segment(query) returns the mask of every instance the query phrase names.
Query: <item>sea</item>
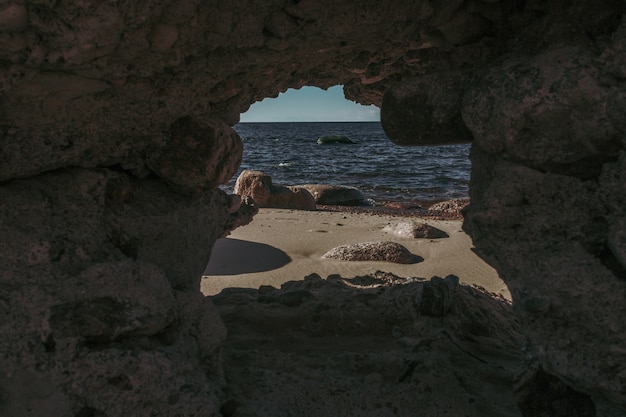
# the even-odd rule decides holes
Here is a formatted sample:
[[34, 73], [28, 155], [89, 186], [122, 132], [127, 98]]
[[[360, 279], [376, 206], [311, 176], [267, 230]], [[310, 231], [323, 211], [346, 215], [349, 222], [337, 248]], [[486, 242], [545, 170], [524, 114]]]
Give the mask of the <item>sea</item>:
[[[244, 148], [243, 161], [238, 172], [223, 188], [231, 193], [237, 177], [245, 169], [259, 170], [271, 176], [274, 185], [322, 184], [339, 185], [355, 187], [362, 191], [371, 205], [382, 205], [391, 202], [436, 202], [444, 200], [468, 197], [470, 166], [469, 156], [470, 144], [420, 147], [405, 147], [393, 144], [387, 137], [380, 122], [267, 122], [263, 123], [238, 123], [233, 128], [241, 137]], [[355, 144], [318, 144], [316, 139], [329, 135], [342, 135], [348, 137]]]

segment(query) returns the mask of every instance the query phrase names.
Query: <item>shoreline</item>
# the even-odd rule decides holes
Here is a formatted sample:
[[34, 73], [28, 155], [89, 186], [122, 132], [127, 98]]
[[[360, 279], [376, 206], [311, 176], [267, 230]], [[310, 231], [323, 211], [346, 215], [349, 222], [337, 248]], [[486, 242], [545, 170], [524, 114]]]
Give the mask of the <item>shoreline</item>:
[[458, 198], [460, 199], [426, 201], [416, 200], [394, 201], [387, 201], [381, 202], [376, 205], [348, 206], [334, 205], [317, 205], [317, 210], [333, 212], [344, 212], [369, 215], [386, 215], [396, 217], [418, 218], [432, 220], [463, 220], [462, 210], [469, 204], [470, 198]]
[[[278, 288], [285, 282], [303, 280], [305, 276], [315, 273], [324, 278], [336, 274], [346, 278], [375, 274], [379, 271], [390, 273], [400, 277], [429, 279], [435, 276], [444, 277], [451, 274], [458, 276], [462, 284], [476, 285], [510, 300], [511, 296], [508, 289], [495, 270], [474, 252], [470, 237], [461, 230], [462, 218], [459, 212], [442, 213], [421, 209], [409, 210], [390, 207], [382, 208], [378, 207], [320, 206], [316, 211], [303, 211], [288, 209], [261, 208], [251, 223], [235, 230], [226, 238], [218, 239], [201, 281], [201, 291], [206, 295], [215, 295], [227, 288], [257, 288], [268, 285]], [[410, 265], [376, 261], [344, 261], [321, 258], [324, 253], [337, 246], [372, 241], [390, 241], [399, 243], [424, 260]], [[445, 232], [450, 237], [435, 239], [401, 237], [382, 230], [386, 225], [406, 221], [428, 224]]]

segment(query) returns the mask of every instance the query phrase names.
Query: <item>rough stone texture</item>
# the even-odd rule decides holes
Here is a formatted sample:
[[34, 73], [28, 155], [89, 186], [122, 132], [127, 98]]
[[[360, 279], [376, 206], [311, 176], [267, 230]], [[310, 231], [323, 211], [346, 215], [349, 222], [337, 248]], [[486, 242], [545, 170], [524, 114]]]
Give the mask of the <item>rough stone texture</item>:
[[[623, 352], [618, 348], [623, 342], [625, 327], [622, 301], [626, 295], [623, 267], [619, 267], [607, 246], [610, 219], [617, 214], [604, 205], [600, 194], [604, 185], [597, 180], [583, 181], [575, 177], [542, 172], [492, 156], [475, 147], [472, 152], [473, 172], [472, 202], [466, 214], [465, 229], [470, 232], [482, 254], [493, 262], [512, 292], [516, 311], [523, 320], [528, 335], [533, 344], [532, 354], [546, 373], [559, 376], [573, 389], [591, 396], [601, 415], [621, 415], [624, 407], [621, 397], [624, 389], [623, 371]], [[569, 202], [565, 211], [560, 202]], [[593, 322], [585, 318], [594, 316]]]
[[309, 191], [304, 186], [288, 186], [274, 185], [269, 175], [259, 171], [249, 170], [243, 170], [237, 179], [234, 188], [234, 194], [252, 198], [254, 202], [258, 207], [279, 208], [306, 210], [315, 210], [316, 206], [315, 200]]
[[434, 277], [427, 283], [425, 283], [416, 297], [416, 304], [419, 308], [420, 313], [426, 316], [433, 317], [442, 317], [449, 313], [454, 303], [454, 298], [459, 285], [459, 278], [453, 275], [449, 275], [444, 278]]
[[463, 143], [472, 142], [472, 135], [470, 131], [465, 125], [461, 113], [461, 102], [465, 80], [463, 74], [459, 72], [445, 72], [426, 75], [415, 79], [406, 80], [387, 90], [383, 98], [381, 114], [381, 123], [386, 133], [394, 143], [401, 145], [434, 145]]
[[315, 210], [316, 208], [315, 200], [313, 197], [305, 188], [297, 186], [273, 186], [273, 190], [268, 202], [268, 207], [307, 210]]
[[[130, 179], [124, 174], [104, 169], [95, 170], [71, 169], [3, 183], [0, 187], [0, 270], [0, 370], [0, 416], [37, 415], [144, 415], [146, 409], [159, 410], [162, 415], [217, 415], [220, 391], [224, 384], [221, 374], [219, 348], [226, 333], [211, 303], [194, 290], [211, 247], [219, 232], [212, 225], [227, 224], [228, 213], [215, 217], [228, 202], [225, 193], [214, 190], [195, 198], [177, 195], [162, 182], [146, 179]], [[166, 250], [172, 247], [184, 249], [180, 251]]]
[[439, 229], [424, 223], [408, 222], [400, 222], [387, 225], [382, 230], [386, 232], [395, 234], [399, 236], [410, 238], [425, 238], [429, 239], [446, 238], [450, 236], [447, 233]]
[[470, 200], [467, 198], [461, 198], [463, 199], [458, 199], [442, 201], [431, 205], [428, 208], [429, 211], [442, 213], [453, 214], [461, 216], [463, 209], [469, 204]]
[[365, 242], [353, 244], [343, 245], [334, 248], [325, 253], [321, 258], [328, 259], [334, 259], [346, 261], [379, 261], [406, 264], [421, 262], [423, 259], [418, 256], [414, 255], [407, 249], [403, 246], [394, 242]]
[[337, 205], [356, 206], [366, 204], [366, 197], [361, 191], [353, 187], [342, 186], [338, 185], [312, 184], [299, 185], [311, 193], [310, 194], [314, 197], [316, 204], [325, 205]]
[[234, 131], [221, 120], [204, 120], [201, 124], [186, 116], [174, 122], [171, 127], [169, 137], [166, 143], [149, 149], [147, 153], [146, 163], [153, 172], [179, 188], [193, 190], [214, 188], [228, 181], [236, 172], [241, 162], [243, 147], [240, 139]]
[[[345, 96], [361, 103], [381, 105], [390, 138], [406, 145], [453, 138], [446, 123], [463, 133], [459, 113], [473, 140], [471, 198], [464, 223], [478, 250], [496, 267], [511, 289], [533, 364], [526, 380], [589, 396], [599, 416], [626, 416], [625, 340], [626, 290], [623, 244], [626, 192], [626, 9], [622, 0], [488, 1], [472, 0], [408, 1], [273, 1], [243, 2], [148, 0], [140, 2], [65, 2], [8, 0], [0, 4], [0, 265], [2, 271], [0, 293], [0, 411], [19, 416], [27, 405], [34, 415], [219, 415], [220, 402], [219, 320], [198, 294], [197, 282], [214, 240], [255, 211], [214, 189], [234, 172], [242, 156], [239, 141], [229, 128], [252, 103], [292, 87], [344, 85]], [[97, 271], [128, 277], [128, 284], [119, 276], [89, 299], [67, 284], [78, 277], [94, 279]], [[147, 284], [149, 275], [159, 289], [153, 297], [127, 303], [123, 291]], [[168, 310], [153, 309], [158, 300], [168, 300], [165, 278], [175, 299], [173, 325]], [[67, 342], [41, 340], [52, 330], [69, 338]], [[532, 413], [549, 413], [553, 405], [532, 404]], [[80, 311], [94, 319], [93, 326], [70, 315]], [[108, 311], [115, 311], [117, 321], [101, 323]], [[209, 325], [216, 331], [197, 333]], [[142, 323], [121, 323], [141, 317]]]
[[[407, 279], [380, 272], [373, 275], [351, 278], [332, 275], [324, 279], [314, 273], [303, 280], [286, 283], [279, 289], [265, 286], [258, 290], [232, 288], [212, 297], [226, 324], [229, 335], [224, 345], [224, 366], [229, 385], [226, 392], [232, 416], [287, 416], [292, 409], [300, 416], [356, 415], [370, 417], [415, 416], [418, 409], [420, 415], [431, 416], [444, 415], [520, 417], [515, 398], [508, 385], [523, 362], [522, 341], [510, 304], [477, 288], [459, 285], [444, 317], [431, 317], [420, 313], [420, 307], [415, 301], [423, 287], [431, 281], [415, 278]], [[287, 305], [283, 302], [287, 296], [300, 302]]]
[[229, 235], [232, 230], [250, 223], [258, 212], [259, 208], [249, 196], [242, 199], [240, 195], [229, 195], [230, 201], [229, 211], [230, 215], [224, 227], [224, 233], [219, 237], [225, 237]]
[[624, 133], [617, 121], [611, 117], [612, 113], [626, 105], [625, 97], [613, 100], [620, 88], [606, 88], [602, 67], [595, 62], [596, 56], [587, 47], [564, 47], [544, 52], [536, 57], [511, 59], [476, 76], [464, 96], [463, 117], [482, 149], [486, 151], [540, 170], [587, 178], [595, 177], [604, 163], [614, 159], [617, 152], [622, 146]]
[[516, 393], [518, 398], [518, 405], [524, 416], [545, 417], [567, 417], [571, 416], [580, 417], [594, 417], [598, 415], [595, 405], [589, 396], [574, 390], [562, 381], [539, 368], [535, 368], [530, 374], [529, 379], [525, 380], [518, 376]]
[[238, 177], [235, 184], [233, 192], [237, 195], [250, 198], [260, 207], [265, 206], [270, 197], [272, 186], [271, 176], [260, 171], [250, 170], [244, 170]]

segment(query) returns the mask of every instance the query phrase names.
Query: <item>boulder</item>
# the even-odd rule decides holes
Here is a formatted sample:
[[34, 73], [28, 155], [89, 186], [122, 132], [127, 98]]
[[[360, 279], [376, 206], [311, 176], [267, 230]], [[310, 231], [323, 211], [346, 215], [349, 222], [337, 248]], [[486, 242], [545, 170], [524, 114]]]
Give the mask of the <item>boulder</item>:
[[420, 262], [423, 260], [421, 257], [414, 255], [406, 248], [398, 243], [386, 241], [384, 242], [370, 242], [342, 245], [334, 248], [325, 253], [321, 258], [328, 259], [334, 259], [346, 261], [380, 261], [404, 264], [410, 264]]
[[315, 210], [315, 200], [309, 191], [302, 187], [296, 186], [287, 186], [273, 185], [270, 176], [260, 171], [250, 170], [244, 170], [237, 179], [234, 189], [234, 193], [244, 197], [251, 197], [259, 207], [296, 209], [303, 210]]
[[327, 136], [323, 136], [317, 139], [317, 143], [320, 144], [356, 144], [356, 143], [346, 136], [342, 135], [329, 135]]
[[400, 222], [389, 224], [383, 228], [383, 232], [392, 233], [401, 237], [416, 238], [422, 238], [433, 239], [450, 237], [447, 233], [439, 229], [424, 223], [408, 222]]
[[272, 186], [271, 193], [269, 198], [267, 201], [267, 207], [295, 209], [302, 210], [315, 210], [316, 208], [315, 201], [312, 195], [304, 188], [296, 186]]
[[313, 184], [306, 184], [299, 186], [306, 189], [314, 197], [316, 204], [329, 205], [355, 206], [364, 205], [366, 204], [366, 197], [361, 191], [353, 187], [335, 185]]
[[243, 170], [237, 179], [234, 188], [234, 194], [240, 195], [243, 198], [248, 197], [252, 198], [259, 207], [265, 207], [270, 195], [272, 186], [272, 181], [270, 176], [260, 171], [252, 170]]
[[428, 208], [429, 211], [438, 213], [443, 214], [450, 214], [454, 215], [461, 216], [463, 209], [470, 203], [469, 198], [462, 198], [460, 199], [456, 199], [443, 201], [436, 203], [432, 205]]

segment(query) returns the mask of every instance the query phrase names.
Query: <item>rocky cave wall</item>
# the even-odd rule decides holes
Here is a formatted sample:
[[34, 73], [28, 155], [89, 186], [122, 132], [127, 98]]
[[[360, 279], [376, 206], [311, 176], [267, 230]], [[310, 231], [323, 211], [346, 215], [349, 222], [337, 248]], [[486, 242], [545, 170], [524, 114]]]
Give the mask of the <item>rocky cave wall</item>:
[[390, 139], [405, 146], [473, 141], [471, 199], [464, 224], [482, 255], [497, 268], [511, 289], [516, 310], [528, 338], [528, 370], [519, 378], [521, 387], [541, 371], [592, 397], [599, 415], [624, 415], [626, 404], [626, 262], [624, 233], [626, 221], [626, 21], [623, 1], [525, 1], [511, 0], [369, 1], [166, 1], [75, 2], [6, 0], [0, 3], [0, 196], [0, 409], [3, 415], [219, 415], [223, 379], [219, 348], [226, 332], [210, 301], [200, 295], [198, 282], [214, 241], [232, 228], [249, 221], [256, 207], [216, 189], [234, 174], [241, 161], [242, 145], [231, 127], [251, 103], [293, 87], [343, 84], [347, 98], [382, 107], [382, 123]]

